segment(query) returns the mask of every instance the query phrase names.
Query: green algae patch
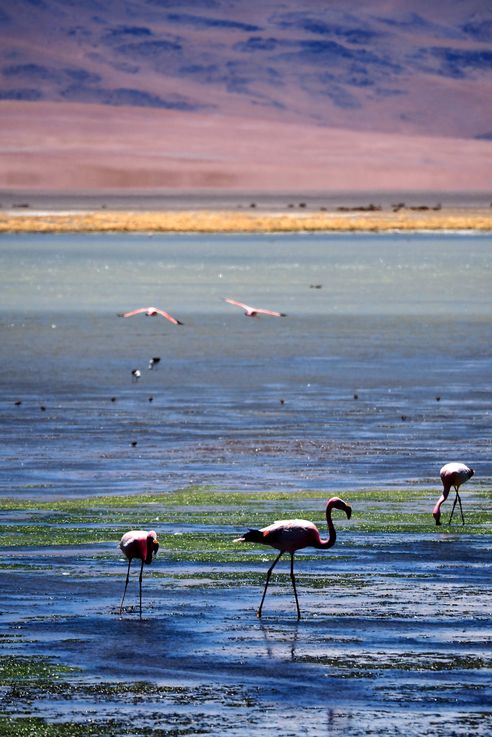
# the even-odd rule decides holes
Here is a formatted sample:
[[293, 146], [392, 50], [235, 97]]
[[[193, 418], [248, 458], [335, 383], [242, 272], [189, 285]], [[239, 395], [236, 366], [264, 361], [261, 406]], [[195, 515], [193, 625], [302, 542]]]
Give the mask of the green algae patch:
[[315, 663], [341, 670], [348, 670], [359, 673], [364, 672], [387, 671], [428, 672], [479, 670], [491, 667], [491, 658], [475, 657], [424, 652], [413, 655], [405, 655], [398, 653], [391, 655], [384, 653], [372, 653], [370, 660], [366, 656], [359, 656], [355, 655], [334, 657], [322, 655], [304, 655], [297, 658], [298, 662]]
[[[278, 519], [300, 518], [315, 521], [324, 536], [326, 527], [324, 512], [327, 494], [320, 491], [224, 493], [209, 487], [195, 486], [166, 493], [118, 496], [103, 496], [91, 498], [49, 501], [5, 499], [0, 502], [0, 514], [8, 524], [3, 526], [1, 543], [3, 547], [50, 546], [71, 546], [108, 543], [116, 543], [127, 529], [157, 529], [163, 550], [175, 560], [182, 560], [219, 562], [236, 559], [234, 539], [247, 529], [263, 527]], [[432, 517], [432, 510], [437, 496], [435, 490], [413, 489], [409, 490], [369, 490], [343, 493], [344, 499], [352, 505], [353, 513], [350, 521], [336, 512], [333, 518], [340, 535], [349, 530], [353, 533], [437, 534], [442, 533], [486, 534], [492, 532], [492, 491], [481, 489], [462, 495], [466, 526], [455, 514], [453, 526], [447, 524], [452, 505], [443, 510], [443, 524], [437, 528]], [[210, 532], [188, 531], [192, 527], [210, 528]], [[185, 529], [177, 535], [173, 533], [181, 527]]]
[[0, 718], [0, 737], [117, 737], [130, 733], [125, 730], [123, 725], [115, 721], [93, 722], [86, 720], [82, 722], [63, 722], [49, 723], [40, 718], [34, 717], [23, 717], [21, 718]]
[[8, 685], [28, 682], [32, 684], [39, 683], [51, 682], [62, 679], [68, 674], [72, 674], [80, 669], [57, 663], [49, 658], [41, 656], [11, 656], [3, 656], [0, 661], [0, 685]]

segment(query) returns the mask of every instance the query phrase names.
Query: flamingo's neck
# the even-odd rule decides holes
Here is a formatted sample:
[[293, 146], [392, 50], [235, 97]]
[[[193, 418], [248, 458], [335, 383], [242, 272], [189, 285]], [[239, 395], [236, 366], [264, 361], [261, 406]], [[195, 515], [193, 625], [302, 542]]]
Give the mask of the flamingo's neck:
[[153, 550], [153, 538], [152, 536], [148, 536], [146, 542], [146, 555], [145, 560], [144, 558], [146, 564], [150, 564], [152, 562]]
[[436, 521], [437, 524], [441, 523], [439, 522], [441, 514], [441, 507], [444, 502], [447, 499], [448, 493], [443, 493], [440, 497], [433, 510], [433, 516]]
[[326, 509], [326, 516], [329, 538], [324, 540], [320, 538], [319, 543], [315, 547], [323, 549], [331, 548], [335, 544], [336, 540], [336, 531], [331, 517], [332, 511], [331, 507], [328, 505]]

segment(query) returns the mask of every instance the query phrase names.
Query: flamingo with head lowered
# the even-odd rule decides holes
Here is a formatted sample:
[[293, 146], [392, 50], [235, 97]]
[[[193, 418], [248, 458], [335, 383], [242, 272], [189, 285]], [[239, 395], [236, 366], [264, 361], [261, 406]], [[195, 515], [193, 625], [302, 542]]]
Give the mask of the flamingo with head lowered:
[[465, 524], [460, 495], [459, 494], [459, 487], [474, 475], [474, 470], [462, 463], [453, 462], [444, 465], [440, 471], [440, 477], [443, 484], [443, 492], [433, 510], [433, 515], [437, 525], [440, 525], [441, 507], [446, 500], [452, 487], [455, 489], [456, 494], [448, 525], [451, 524], [453, 514], [457, 502], [459, 502], [460, 511], [463, 525]]
[[159, 308], [153, 307], [145, 307], [122, 313], [118, 313], [120, 317], [126, 318], [140, 314], [144, 314], [147, 316], [154, 316], [159, 315], [165, 318], [175, 325], [183, 325], [183, 323], [175, 318], [165, 311]]
[[155, 531], [131, 530], [123, 535], [118, 545], [128, 560], [128, 566], [125, 586], [120, 608], [120, 614], [121, 614], [129, 579], [131, 563], [133, 559], [141, 560], [139, 580], [139, 590], [140, 620], [142, 617], [142, 586], [143, 568], [144, 564], [150, 565], [159, 548], [159, 544]]
[[326, 503], [326, 517], [329, 535], [328, 539], [322, 540], [318, 529], [314, 523], [301, 519], [281, 520], [259, 530], [251, 529], [234, 542], [252, 542], [270, 546], [280, 551], [267, 573], [265, 585], [257, 616], [261, 618], [263, 605], [272, 572], [277, 563], [284, 553], [288, 552], [291, 558], [290, 575], [296, 603], [298, 620], [301, 616], [294, 572], [294, 555], [296, 551], [308, 547], [313, 547], [319, 549], [327, 549], [333, 547], [336, 541], [336, 531], [332, 519], [332, 509], [338, 509], [344, 511], [349, 520], [352, 512], [351, 506], [338, 497], [333, 497]]
[[241, 308], [245, 311], [244, 314], [248, 317], [256, 317], [260, 315], [260, 314], [265, 315], [277, 317], [283, 317], [287, 315], [281, 312], [273, 311], [265, 309], [253, 307], [241, 302], [239, 302], [230, 298], [223, 298], [228, 303]]

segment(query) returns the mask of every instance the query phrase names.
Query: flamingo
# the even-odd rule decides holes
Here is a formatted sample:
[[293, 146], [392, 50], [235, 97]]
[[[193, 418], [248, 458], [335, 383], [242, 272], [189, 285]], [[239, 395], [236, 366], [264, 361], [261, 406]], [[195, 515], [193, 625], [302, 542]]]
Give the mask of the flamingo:
[[261, 314], [277, 317], [283, 317], [287, 315], [284, 313], [258, 308], [252, 307], [244, 303], [236, 301], [230, 298], [223, 298], [228, 303], [237, 306], [245, 310], [244, 314], [249, 317], [256, 317]]
[[123, 535], [120, 541], [119, 546], [121, 550], [129, 561], [128, 566], [125, 587], [120, 607], [120, 616], [122, 611], [125, 596], [129, 580], [131, 563], [134, 558], [141, 560], [141, 565], [139, 579], [140, 620], [142, 617], [142, 584], [143, 568], [144, 564], [150, 565], [159, 548], [156, 532], [153, 530], [147, 532], [142, 530], [131, 530]]
[[328, 539], [322, 540], [318, 529], [315, 524], [309, 521], [297, 519], [277, 521], [267, 527], [257, 530], [251, 529], [242, 536], [234, 540], [234, 542], [250, 542], [268, 545], [280, 551], [273, 563], [268, 570], [263, 593], [259, 608], [256, 613], [258, 618], [261, 618], [263, 605], [272, 572], [277, 563], [285, 552], [289, 553], [291, 557], [290, 573], [297, 609], [297, 618], [301, 618], [294, 573], [294, 555], [296, 551], [306, 547], [313, 547], [319, 549], [327, 549], [332, 547], [336, 540], [336, 531], [332, 521], [332, 509], [339, 509], [345, 512], [349, 520], [352, 512], [352, 507], [337, 496], [329, 499], [326, 505], [326, 517], [329, 535]]
[[165, 311], [159, 308], [153, 307], [144, 307], [124, 313], [119, 313], [119, 316], [126, 318], [139, 314], [144, 314], [147, 316], [154, 316], [159, 315], [165, 318], [175, 325], [183, 325], [183, 323], [175, 318]]
[[461, 501], [459, 494], [459, 487], [474, 475], [474, 470], [462, 463], [456, 462], [451, 462], [443, 466], [440, 471], [440, 477], [443, 484], [443, 492], [433, 510], [433, 515], [437, 525], [440, 525], [441, 507], [444, 502], [447, 498], [452, 487], [456, 490], [456, 494], [450, 517], [448, 524], [451, 524], [452, 518], [457, 500], [459, 504], [463, 526], [465, 524]]

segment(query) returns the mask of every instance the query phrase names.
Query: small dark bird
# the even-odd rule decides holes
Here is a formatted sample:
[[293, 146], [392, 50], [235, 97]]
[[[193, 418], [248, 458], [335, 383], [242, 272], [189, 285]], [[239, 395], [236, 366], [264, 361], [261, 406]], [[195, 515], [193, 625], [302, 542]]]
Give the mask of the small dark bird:
[[22, 401], [20, 400], [18, 400], [14, 402], [15, 406], [20, 406], [22, 403]]
[[151, 397], [148, 397], [148, 401], [151, 402], [153, 402], [153, 396], [149, 396]]
[[42, 405], [41, 404], [40, 409], [41, 411], [45, 412], [46, 410], [46, 406]]
[[111, 397], [111, 402], [116, 402], [116, 397]]
[[131, 445], [132, 447], [136, 447], [137, 445], [137, 441], [131, 441]]

